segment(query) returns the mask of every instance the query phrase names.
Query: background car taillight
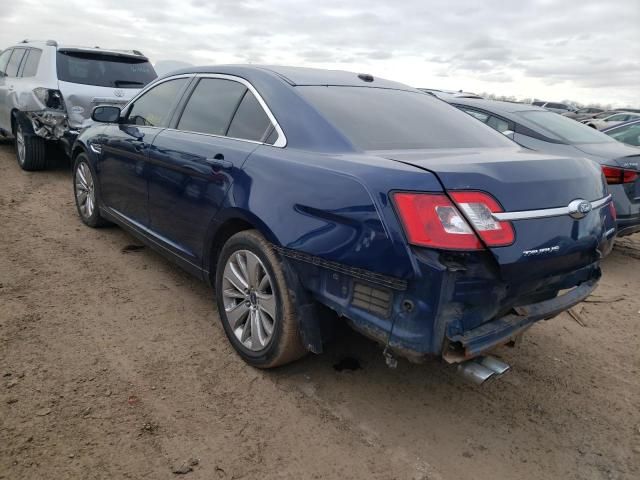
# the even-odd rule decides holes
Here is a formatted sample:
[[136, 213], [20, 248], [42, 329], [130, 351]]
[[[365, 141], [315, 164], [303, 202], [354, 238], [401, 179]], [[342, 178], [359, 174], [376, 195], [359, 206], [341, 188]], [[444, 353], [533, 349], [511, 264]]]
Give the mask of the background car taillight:
[[33, 90], [34, 93], [39, 100], [48, 108], [58, 110], [64, 110], [64, 103], [61, 91], [39, 87]]
[[452, 196], [457, 205], [451, 202], [445, 194], [435, 194], [402, 192], [393, 194], [393, 198], [410, 244], [435, 248], [462, 250], [480, 250], [484, 246], [464, 216], [466, 216], [487, 246], [509, 245], [514, 239], [514, 232], [510, 223], [495, 220], [491, 214], [502, 210], [497, 202], [489, 195], [478, 192], [454, 192]]
[[602, 170], [608, 184], [620, 184], [631, 183], [635, 182], [638, 178], [638, 172], [634, 170], [625, 169], [616, 167], [606, 166], [602, 166]]

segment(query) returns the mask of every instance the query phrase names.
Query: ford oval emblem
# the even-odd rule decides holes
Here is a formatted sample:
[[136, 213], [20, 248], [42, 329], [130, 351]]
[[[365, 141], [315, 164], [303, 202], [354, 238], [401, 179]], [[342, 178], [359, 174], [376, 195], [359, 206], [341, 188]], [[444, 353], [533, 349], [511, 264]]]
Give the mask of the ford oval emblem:
[[586, 216], [592, 209], [591, 203], [582, 199], [578, 199], [571, 202], [568, 206], [569, 214], [572, 218], [576, 219], [580, 219]]
[[124, 90], [120, 89], [117, 89], [113, 91], [115, 96], [120, 98], [124, 96], [125, 94]]

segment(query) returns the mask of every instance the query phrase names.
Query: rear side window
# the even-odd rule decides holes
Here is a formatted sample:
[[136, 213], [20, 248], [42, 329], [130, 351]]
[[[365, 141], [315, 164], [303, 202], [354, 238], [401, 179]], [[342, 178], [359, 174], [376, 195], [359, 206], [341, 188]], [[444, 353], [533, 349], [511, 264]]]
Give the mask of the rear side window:
[[245, 86], [235, 81], [220, 79], [203, 78], [199, 82], [192, 94], [183, 112], [177, 127], [180, 130], [225, 136], [230, 125], [231, 120], [247, 90]]
[[30, 49], [25, 60], [23, 62], [22, 77], [32, 77], [36, 75], [39, 63], [41, 57], [42, 51], [37, 49]]
[[133, 88], [140, 89], [158, 77], [147, 58], [140, 56], [118, 55], [77, 51], [59, 50], [57, 54], [57, 71], [59, 80], [71, 83], [118, 88]]
[[9, 59], [12, 53], [12, 50], [6, 50], [0, 54], [0, 73], [4, 75], [6, 71], [6, 67], [9, 61]]
[[25, 53], [25, 49], [21, 48], [15, 48], [9, 60], [8, 64], [6, 68], [6, 75], [10, 77], [16, 77], [17, 75], [20, 64]]
[[497, 117], [493, 116], [491, 116], [486, 123], [491, 127], [500, 132], [503, 133], [506, 131], [511, 130], [509, 123]]
[[172, 112], [172, 108], [177, 101], [186, 83], [189, 79], [185, 78], [181, 78], [163, 82], [149, 90], [135, 101], [128, 114], [128, 123], [143, 126], [163, 127], [167, 125]]
[[513, 147], [512, 142], [451, 105], [424, 93], [410, 91], [369, 87], [317, 86], [299, 86], [295, 89], [328, 121], [357, 147], [363, 150], [498, 147]]
[[244, 96], [238, 108], [227, 133], [229, 137], [244, 139], [263, 142], [269, 135], [273, 127], [269, 118], [257, 99], [250, 91], [247, 91]]
[[463, 112], [464, 111], [473, 117], [483, 122], [484, 123], [488, 120], [489, 116], [489, 115], [486, 114], [475, 110], [462, 108]]

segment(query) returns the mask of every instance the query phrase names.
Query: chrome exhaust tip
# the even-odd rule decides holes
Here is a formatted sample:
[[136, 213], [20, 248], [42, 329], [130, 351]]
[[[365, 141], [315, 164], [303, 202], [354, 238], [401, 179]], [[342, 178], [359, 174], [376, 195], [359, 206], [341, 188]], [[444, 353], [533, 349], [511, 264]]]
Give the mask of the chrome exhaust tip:
[[505, 373], [510, 369], [509, 365], [494, 357], [488, 356], [482, 356], [462, 363], [458, 365], [458, 371], [465, 380], [477, 385], [481, 385], [491, 378], [500, 376]]

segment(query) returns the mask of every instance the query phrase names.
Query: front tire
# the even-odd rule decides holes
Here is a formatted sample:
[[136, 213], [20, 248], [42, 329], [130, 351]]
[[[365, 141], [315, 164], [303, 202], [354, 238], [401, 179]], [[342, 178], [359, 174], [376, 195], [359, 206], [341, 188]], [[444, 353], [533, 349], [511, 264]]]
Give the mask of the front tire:
[[307, 353], [301, 341], [296, 314], [295, 300], [290, 293], [280, 259], [272, 247], [260, 233], [255, 230], [247, 230], [232, 236], [225, 244], [218, 259], [215, 285], [218, 310], [227, 337], [238, 354], [250, 365], [261, 368], [270, 368], [289, 363], [300, 358]]
[[97, 199], [96, 184], [96, 179], [87, 157], [83, 152], [77, 156], [75, 161], [73, 178], [74, 182], [74, 193], [75, 201], [78, 213], [83, 222], [87, 225], [94, 228], [109, 225], [109, 222], [100, 215]]
[[15, 133], [15, 143], [16, 155], [19, 166], [26, 171], [34, 171], [43, 170], [46, 166], [46, 143], [44, 139], [32, 133], [28, 133], [18, 118]]

